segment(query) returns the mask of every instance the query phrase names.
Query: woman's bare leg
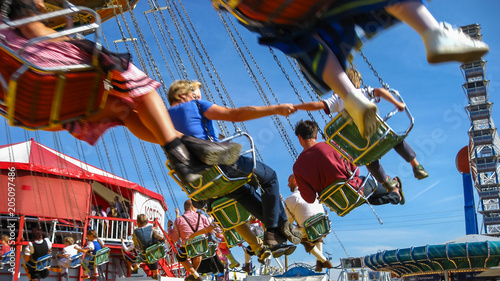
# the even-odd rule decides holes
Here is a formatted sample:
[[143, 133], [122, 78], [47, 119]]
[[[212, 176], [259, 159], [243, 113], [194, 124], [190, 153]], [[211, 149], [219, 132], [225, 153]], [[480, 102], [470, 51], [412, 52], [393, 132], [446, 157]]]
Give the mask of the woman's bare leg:
[[393, 16], [407, 24], [421, 35], [423, 35], [425, 31], [433, 29], [439, 28], [439, 24], [432, 14], [428, 10], [420, 1], [410, 1], [406, 2], [399, 3], [386, 7], [386, 11], [390, 13]]
[[363, 137], [367, 138], [374, 134], [379, 123], [376, 118], [377, 108], [375, 104], [371, 102], [363, 95], [359, 89], [356, 89], [342, 68], [334, 54], [331, 52], [327, 59], [322, 76], [323, 81], [344, 101], [346, 111], [349, 113], [360, 132]]

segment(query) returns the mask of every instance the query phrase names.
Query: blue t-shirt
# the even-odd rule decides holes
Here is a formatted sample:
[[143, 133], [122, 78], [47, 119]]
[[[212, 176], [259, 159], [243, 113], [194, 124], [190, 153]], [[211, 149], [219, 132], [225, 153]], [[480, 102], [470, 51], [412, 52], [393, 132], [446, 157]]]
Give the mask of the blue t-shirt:
[[[205, 128], [205, 124], [203, 124], [202, 117], [196, 101], [193, 100], [188, 102], [179, 104], [171, 107], [168, 111], [176, 130], [186, 135], [192, 136], [201, 139], [208, 139], [208, 137]], [[218, 141], [218, 137], [215, 132], [212, 120], [206, 119], [206, 125], [214, 141]], [[204, 113], [214, 104], [210, 102], [202, 100], [198, 100], [201, 107], [202, 112]]]

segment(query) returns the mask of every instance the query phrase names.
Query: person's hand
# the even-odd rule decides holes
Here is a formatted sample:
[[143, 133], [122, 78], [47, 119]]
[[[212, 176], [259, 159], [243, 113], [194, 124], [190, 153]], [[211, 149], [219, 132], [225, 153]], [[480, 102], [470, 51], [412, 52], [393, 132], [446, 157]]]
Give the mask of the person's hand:
[[406, 107], [405, 103], [397, 101], [395, 105], [399, 112], [400, 111], [404, 111]]
[[124, 238], [122, 236], [121, 238], [121, 242], [123, 243], [124, 242]]
[[297, 110], [294, 106], [293, 104], [279, 104], [281, 105], [277, 105], [276, 110], [276, 114], [278, 114], [284, 116], [288, 116], [291, 114], [296, 112]]
[[44, 0], [34, 0], [34, 2], [36, 6], [39, 10], [41, 13], [45, 13], [46, 12], [46, 8], [45, 5]]
[[172, 228], [173, 224], [173, 223], [170, 219], [167, 224], [168, 228]]
[[180, 216], [180, 212], [178, 208], [175, 208], [176, 217], [179, 217]]

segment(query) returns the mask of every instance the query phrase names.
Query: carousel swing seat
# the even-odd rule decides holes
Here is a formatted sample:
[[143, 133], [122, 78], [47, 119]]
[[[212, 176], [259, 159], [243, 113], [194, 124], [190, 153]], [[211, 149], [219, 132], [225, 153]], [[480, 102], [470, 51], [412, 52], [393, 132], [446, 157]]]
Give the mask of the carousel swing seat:
[[227, 247], [230, 248], [239, 245], [245, 241], [241, 235], [233, 228], [232, 229], [224, 231], [223, 234]]
[[[218, 164], [201, 173], [202, 178], [194, 183], [184, 184], [180, 179], [170, 162], [171, 161], [167, 161], [167, 167], [169, 170], [169, 174], [182, 188], [187, 193], [188, 198], [200, 201], [208, 199], [221, 197], [236, 190], [250, 181], [253, 174], [253, 171], [246, 176], [234, 178], [227, 176]], [[239, 131], [236, 134], [221, 141], [230, 141], [238, 137], [246, 137], [250, 147], [248, 150], [242, 152], [240, 155], [251, 154], [253, 161], [253, 167], [252, 171], [255, 170], [256, 163], [255, 156], [255, 149], [252, 137], [247, 133]]]
[[315, 215], [308, 219], [304, 223], [304, 228], [307, 235], [309, 241], [315, 241], [327, 235], [331, 232], [331, 222], [327, 214], [323, 213], [318, 213], [320, 214]]
[[142, 252], [139, 256], [141, 262], [145, 262], [148, 264], [153, 264], [158, 261], [164, 258], [166, 254], [165, 248], [165, 244], [161, 242], [159, 242], [147, 248], [143, 254]]
[[208, 243], [208, 251], [204, 254], [202, 256], [202, 260], [204, 260], [215, 256], [217, 252], [218, 244], [216, 242], [212, 242], [212, 241]]
[[80, 266], [81, 266], [81, 260], [83, 257], [83, 253], [78, 253], [78, 254], [71, 257], [70, 259], [71, 263], [70, 268], [76, 268]]
[[211, 206], [212, 211], [208, 213], [211, 214], [221, 226], [223, 230], [229, 230], [240, 225], [246, 223], [250, 219], [251, 215], [248, 211], [239, 204], [236, 200], [232, 199], [224, 198], [220, 198], [220, 199], [212, 203]]
[[40, 257], [33, 263], [30, 262], [26, 263], [26, 266], [35, 270], [36, 271], [42, 271], [51, 267], [52, 260], [52, 256], [49, 254], [48, 254], [41, 257]]
[[9, 263], [11, 255], [12, 255], [13, 257], [14, 253], [13, 251], [9, 251], [7, 252], [1, 256], [0, 257], [0, 269], [4, 267], [2, 266], [7, 263]]
[[111, 249], [108, 247], [104, 247], [97, 251], [95, 255], [89, 254], [93, 257], [91, 258], [93, 259], [89, 260], [88, 266], [84, 263], [81, 264], [84, 269], [88, 271], [90, 266], [91, 267], [95, 267], [94, 268], [107, 263], [109, 262], [109, 258]]
[[319, 198], [320, 203], [322, 203], [326, 205], [334, 212], [339, 216], [342, 217], [346, 215], [354, 209], [365, 203], [370, 195], [366, 196], [362, 193], [367, 181], [371, 175], [369, 173], [358, 188], [355, 188], [351, 183], [359, 167], [352, 174], [350, 178], [346, 180], [341, 180], [337, 181], [322, 191]]
[[206, 236], [207, 235], [199, 235], [193, 238], [194, 239], [187, 240], [184, 246], [185, 247], [188, 258], [192, 258], [200, 256], [207, 254], [209, 250], [208, 245], [208, 240]]
[[[356, 125], [341, 114], [339, 114], [328, 123], [324, 130], [326, 137], [326, 143], [330, 145], [340, 153], [350, 162], [357, 166], [362, 166], [379, 159], [395, 146], [403, 141], [413, 127], [414, 118], [406, 107], [405, 112], [409, 120], [409, 126], [401, 133], [396, 133], [386, 122], [399, 111], [395, 108], [382, 119], [377, 113], [377, 118], [379, 122], [379, 126], [374, 134], [370, 138], [366, 139], [362, 137]], [[402, 102], [404, 101], [396, 90], [391, 89], [390, 92], [396, 96]]]
[[[79, 119], [99, 111], [104, 105], [110, 88], [108, 81], [110, 77], [99, 68], [97, 57], [102, 47], [100, 43], [101, 35], [99, 16], [93, 10], [83, 7], [74, 7], [73, 8], [22, 19], [10, 21], [4, 19], [4, 23], [0, 24], [0, 31], [19, 27], [33, 22], [49, 20], [55, 18], [77, 16], [81, 14], [88, 14], [95, 18], [93, 23], [60, 31], [56, 33], [41, 37], [37, 37], [30, 40], [18, 51], [13, 50], [0, 38], [0, 59], [2, 63], [0, 70], [0, 114], [7, 118], [11, 126], [18, 126], [28, 129], [41, 129], [54, 127], [71, 121]], [[22, 55], [28, 47], [40, 42], [62, 37], [85, 33], [94, 32], [96, 37], [91, 64], [85, 64], [53, 67], [39, 66], [24, 59]]]

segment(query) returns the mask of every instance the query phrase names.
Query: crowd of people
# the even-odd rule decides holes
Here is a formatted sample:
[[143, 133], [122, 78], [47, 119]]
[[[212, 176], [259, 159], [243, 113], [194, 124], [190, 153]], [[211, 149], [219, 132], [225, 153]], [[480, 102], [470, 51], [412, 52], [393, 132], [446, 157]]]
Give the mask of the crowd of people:
[[[449, 61], [463, 62], [477, 60], [489, 50], [486, 44], [438, 23], [420, 1], [409, 0], [365, 2], [347, 10], [349, 0], [335, 1], [324, 8], [326, 16], [304, 29], [298, 24], [285, 28], [278, 15], [261, 25], [244, 24], [247, 28], [258, 33], [262, 44], [274, 47], [297, 59], [307, 77], [318, 90], [334, 90], [333, 96], [323, 101], [293, 105], [289, 103], [265, 106], [224, 107], [201, 99], [202, 84], [192, 80], [177, 80], [170, 85], [167, 96], [170, 106], [168, 110], [156, 90], [160, 85], [128, 61], [129, 57], [103, 50], [100, 55], [100, 67], [112, 74], [110, 95], [102, 111], [53, 129], [67, 130], [74, 136], [93, 145], [107, 129], [116, 126], [125, 126], [140, 139], [161, 145], [183, 184], [191, 184], [200, 180], [202, 172], [212, 165], [219, 165], [225, 174], [232, 178], [254, 174], [249, 183], [224, 196], [235, 200], [263, 225], [262, 237], [248, 223], [234, 228], [248, 244], [245, 253], [256, 256], [261, 263], [272, 255], [276, 257], [293, 253], [297, 244], [302, 243], [307, 251], [317, 257], [316, 271], [333, 266], [322, 254], [322, 240], [309, 241], [304, 234], [304, 221], [323, 211], [317, 199], [321, 192], [338, 180], [351, 181], [351, 185], [373, 205], [390, 204], [405, 204], [401, 178], [386, 175], [378, 159], [366, 166], [376, 179], [364, 180], [355, 166], [344, 158], [329, 144], [317, 141], [319, 125], [311, 120], [302, 120], [296, 124], [295, 133], [303, 150], [294, 164], [288, 185], [292, 194], [282, 204], [277, 173], [270, 167], [258, 160], [254, 169], [252, 159], [240, 155], [241, 145], [231, 142], [219, 142], [213, 121], [241, 122], [274, 115], [288, 116], [299, 110], [324, 110], [328, 113], [341, 112], [350, 115], [362, 136], [371, 137], [378, 125], [375, 116], [378, 107], [366, 97], [388, 100], [400, 111], [407, 106], [393, 97], [391, 93], [383, 89], [359, 88], [360, 73], [346, 67], [347, 56], [359, 40], [353, 33], [356, 25], [366, 28], [374, 11], [388, 15], [387, 25], [400, 20], [408, 24], [422, 36], [430, 63]], [[92, 46], [93, 42], [62, 37], [55, 40], [43, 41], [22, 49], [28, 40], [57, 32], [40, 21], [33, 21], [19, 27], [0, 30], [4, 44], [15, 51], [23, 49], [22, 58], [41, 66], [62, 66], [70, 64], [91, 63], [92, 55], [85, 46]], [[188, 273], [187, 281], [200, 281], [201, 256], [190, 257], [186, 246], [193, 238], [217, 231], [216, 225], [196, 210], [210, 205], [209, 202], [187, 200], [184, 205], [184, 213], [168, 223], [167, 231], [169, 239], [180, 244], [177, 257]], [[79, 252], [85, 253], [85, 277], [98, 274], [96, 267], [92, 267], [92, 257], [105, 246], [99, 238], [108, 228], [104, 225], [100, 234], [92, 230], [87, 232], [87, 242], [84, 248], [75, 245], [71, 236], [64, 239], [65, 247], [59, 255], [60, 273], [65, 274], [72, 256]], [[149, 224], [145, 215], [138, 215], [132, 245], [122, 245], [131, 267], [136, 268], [135, 259], [130, 254], [135, 249], [144, 252], [146, 248], [166, 238], [162, 232]], [[36, 16], [45, 9], [43, 0], [24, 0], [12, 1], [0, 0], [3, 16], [0, 22]], [[47, 277], [48, 271], [33, 271], [31, 266], [36, 259], [50, 252], [52, 246], [49, 240], [43, 237], [41, 229], [32, 229], [33, 238], [24, 251], [28, 273], [31, 279]], [[412, 166], [416, 179], [425, 179], [429, 175], [416, 159], [416, 154], [404, 140], [394, 148]], [[128, 209], [116, 197], [106, 212], [101, 205], [93, 210], [93, 215], [103, 217], [129, 218]], [[248, 0], [242, 0], [235, 4], [240, 13], [252, 16], [263, 12]], [[157, 264], [147, 264], [154, 279], [159, 276]], [[129, 109], [127, 115], [112, 109], [117, 103]], [[237, 265], [229, 249], [224, 249], [233, 267]], [[250, 258], [246, 259], [244, 270], [251, 272]], [[340, 8], [344, 13], [328, 13]]]

